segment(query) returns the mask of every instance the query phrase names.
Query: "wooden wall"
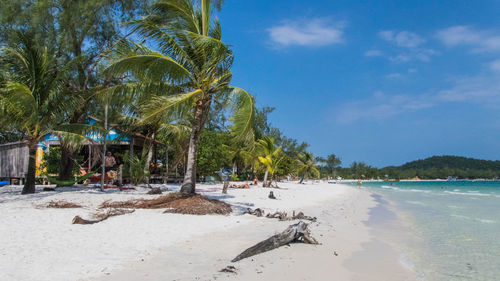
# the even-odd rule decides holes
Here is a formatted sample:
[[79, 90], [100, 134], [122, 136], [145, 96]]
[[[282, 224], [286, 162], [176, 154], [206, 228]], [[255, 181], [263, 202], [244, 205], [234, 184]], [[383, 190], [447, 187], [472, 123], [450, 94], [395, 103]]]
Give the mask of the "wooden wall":
[[28, 148], [25, 142], [16, 142], [14, 143], [4, 144], [0, 145], [0, 178], [24, 178], [27, 171], [28, 161]]

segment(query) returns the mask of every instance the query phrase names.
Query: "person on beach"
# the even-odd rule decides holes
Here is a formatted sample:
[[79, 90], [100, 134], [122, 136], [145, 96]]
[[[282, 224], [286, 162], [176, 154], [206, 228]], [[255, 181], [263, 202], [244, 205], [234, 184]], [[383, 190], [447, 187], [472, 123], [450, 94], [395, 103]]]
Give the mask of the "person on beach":
[[258, 185], [258, 178], [255, 176], [253, 180], [253, 185], [256, 186]]
[[116, 165], [116, 160], [115, 158], [109, 150], [106, 154], [105, 159], [105, 172], [107, 173], [109, 171], [113, 170], [115, 165]]
[[358, 188], [361, 188], [362, 182], [360, 178], [359, 180], [358, 178], [357, 183]]

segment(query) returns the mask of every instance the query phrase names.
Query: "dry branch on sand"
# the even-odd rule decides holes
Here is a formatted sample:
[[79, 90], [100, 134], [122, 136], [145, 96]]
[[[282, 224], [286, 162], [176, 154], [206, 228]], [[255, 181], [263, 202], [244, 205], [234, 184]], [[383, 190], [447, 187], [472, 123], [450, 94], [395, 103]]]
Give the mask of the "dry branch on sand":
[[50, 208], [63, 208], [61, 209], [68, 208], [82, 208], [82, 206], [74, 203], [69, 202], [62, 200], [58, 201], [51, 201], [45, 206], [43, 207]]
[[[277, 218], [281, 221], [287, 221], [299, 219], [308, 220], [314, 222], [318, 219], [315, 217], [307, 216], [302, 212], [297, 213], [296, 215], [294, 210], [291, 217], [285, 212], [276, 212], [273, 214], [270, 213], [265, 216], [268, 218]], [[258, 217], [264, 216], [265, 212], [262, 209], [258, 208], [254, 210], [250, 209], [252, 208], [247, 208], [247, 212], [246, 213], [257, 216]]]
[[114, 202], [110, 201], [106, 201], [101, 204], [99, 208], [120, 208], [143, 209], [167, 209], [164, 213], [175, 213], [199, 215], [212, 214], [219, 214], [226, 215], [232, 212], [231, 206], [224, 202], [207, 198], [198, 194], [193, 194], [172, 193], [153, 199], [137, 199], [125, 201], [120, 201]]
[[232, 260], [231, 262], [236, 262], [245, 258], [269, 251], [284, 245], [295, 242], [302, 242], [308, 244], [318, 244], [318, 242], [310, 235], [310, 231], [307, 224], [301, 221], [299, 223], [291, 225], [281, 233], [274, 235], [269, 238], [265, 240], [260, 242], [244, 251]]
[[99, 213], [93, 215], [94, 219], [95, 220], [88, 220], [84, 219], [79, 216], [75, 216], [72, 221], [73, 224], [92, 224], [100, 222], [105, 220], [109, 218], [110, 217], [132, 213], [136, 210], [124, 209], [110, 209], [105, 212]]

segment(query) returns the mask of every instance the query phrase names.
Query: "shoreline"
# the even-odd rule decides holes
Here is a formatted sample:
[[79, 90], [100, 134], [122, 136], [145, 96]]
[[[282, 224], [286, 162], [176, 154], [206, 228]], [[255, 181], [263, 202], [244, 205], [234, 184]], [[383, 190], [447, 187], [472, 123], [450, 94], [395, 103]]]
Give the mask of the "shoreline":
[[[388, 237], [379, 237], [367, 223], [373, 215], [369, 211], [381, 204], [375, 200], [372, 192], [347, 185], [280, 183], [281, 189], [254, 188], [248, 189], [230, 189], [227, 195], [220, 194], [220, 186], [200, 185], [199, 190], [203, 195], [225, 201], [233, 206], [233, 214], [226, 216], [197, 216], [173, 214], [162, 214], [160, 210], [138, 210], [132, 214], [116, 217], [92, 226], [78, 226], [69, 224], [75, 214], [88, 216], [98, 204], [105, 200], [124, 200], [132, 198], [155, 198], [141, 190], [126, 192], [73, 191], [69, 192], [41, 192], [29, 197], [6, 193], [0, 207], [0, 222], [6, 226], [0, 234], [4, 255], [0, 257], [0, 280], [91, 280], [95, 281], [136, 280], [331, 280], [333, 275], [336, 280], [415, 280], [411, 271], [398, 263], [398, 254], [389, 244], [372, 249], [374, 238], [386, 241]], [[283, 221], [241, 214], [248, 208], [263, 208], [267, 213], [278, 211], [303, 211], [305, 215], [318, 217], [318, 221], [310, 224], [311, 233], [322, 245], [292, 244], [233, 263], [229, 261], [247, 248], [283, 230], [289, 225], [299, 221]], [[36, 206], [55, 199], [84, 203], [84, 209], [36, 209]], [[16, 252], [17, 245], [32, 241], [32, 233], [26, 233], [28, 227], [38, 236], [29, 252]], [[366, 275], [371, 267], [382, 268], [389, 273], [398, 272], [398, 278], [392, 279], [379, 273]], [[229, 265], [236, 266], [237, 274], [217, 272]], [[271, 189], [279, 200], [273, 200], [266, 198]], [[179, 187], [169, 186], [172, 191]]]

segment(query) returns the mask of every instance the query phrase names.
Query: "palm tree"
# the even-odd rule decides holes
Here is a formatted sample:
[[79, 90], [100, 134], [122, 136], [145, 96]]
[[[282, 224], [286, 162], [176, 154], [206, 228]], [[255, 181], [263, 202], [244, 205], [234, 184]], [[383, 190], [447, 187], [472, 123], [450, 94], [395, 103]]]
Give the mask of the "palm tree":
[[297, 171], [298, 175], [302, 177], [300, 181], [301, 184], [305, 178], [309, 178], [312, 177], [319, 178], [320, 174], [319, 170], [318, 170], [314, 161], [314, 157], [312, 153], [308, 152], [304, 152], [300, 154], [297, 161], [298, 163], [298, 167]]
[[180, 88], [176, 94], [162, 95], [153, 98], [145, 107], [145, 120], [167, 111], [172, 112], [180, 112], [191, 111], [191, 131], [187, 159], [187, 168], [181, 189], [183, 193], [195, 193], [197, 152], [199, 138], [213, 104], [226, 104], [232, 107], [233, 114], [232, 119], [233, 123], [232, 130], [235, 138], [244, 141], [253, 139], [252, 125], [254, 114], [254, 104], [253, 97], [244, 90], [229, 85], [232, 77], [230, 70], [233, 60], [232, 52], [221, 40], [221, 27], [217, 19], [211, 20], [213, 6], [219, 9], [222, 1], [201, 0], [200, 6], [189, 0], [162, 0], [153, 5], [153, 13], [144, 19], [136, 21], [130, 24], [136, 31], [150, 43], [158, 47], [158, 51], [149, 50], [143, 47], [141, 54], [125, 56], [112, 64], [108, 70], [114, 74], [125, 73], [162, 85], [165, 89], [169, 86]]
[[336, 176], [335, 173], [335, 169], [342, 164], [340, 157], [339, 159], [335, 154], [331, 154], [327, 156], [326, 162], [327, 166], [330, 170], [334, 177]]
[[267, 181], [269, 173], [270, 173], [272, 177], [278, 165], [282, 158], [280, 155], [282, 151], [282, 146], [276, 148], [274, 143], [274, 139], [267, 136], [257, 141], [257, 150], [263, 155], [258, 157], [259, 161], [266, 166], [266, 171], [264, 176], [263, 187], [269, 186], [268, 181]]
[[0, 115], [6, 116], [10, 124], [22, 130], [28, 145], [29, 153], [28, 169], [25, 184], [22, 190], [22, 194], [35, 193], [36, 150], [38, 142], [47, 134], [53, 133], [61, 118], [71, 101], [63, 92], [63, 77], [65, 73], [64, 68], [58, 68], [54, 56], [48, 49], [37, 46], [31, 36], [23, 33], [19, 33], [19, 45], [16, 49], [8, 48], [4, 49], [2, 57], [9, 71], [6, 82], [1, 85], [0, 108]]

